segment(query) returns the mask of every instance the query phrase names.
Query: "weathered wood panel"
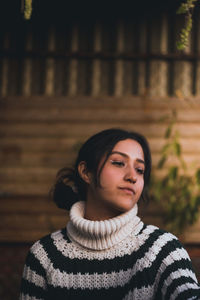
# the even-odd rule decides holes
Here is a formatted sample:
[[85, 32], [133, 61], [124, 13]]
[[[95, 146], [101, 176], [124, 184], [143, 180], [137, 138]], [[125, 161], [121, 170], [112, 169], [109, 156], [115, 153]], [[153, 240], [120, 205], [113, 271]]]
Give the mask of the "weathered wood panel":
[[[18, 213], [25, 214], [29, 211], [34, 214], [37, 213], [43, 214], [44, 213], [48, 213], [53, 214], [51, 213], [58, 214], [62, 214], [60, 209], [58, 209], [54, 203], [49, 198], [45, 197], [40, 197], [32, 196], [34, 197], [29, 196], [29, 197], [20, 196], [18, 196], [13, 197], [2, 197], [0, 201], [0, 213], [3, 214], [9, 213], [11, 214]], [[17, 205], [15, 205], [16, 200], [17, 201]]]
[[[142, 107], [135, 109], [134, 102], [132, 106], [126, 107], [126, 99], [123, 107], [117, 106], [118, 105], [113, 106], [108, 104], [109, 110], [105, 107], [100, 106], [97, 111], [96, 107], [81, 107], [81, 114], [77, 115], [77, 108], [68, 106], [69, 107], [64, 107], [56, 108], [50, 107], [47, 109], [46, 107], [34, 108], [36, 107], [31, 108], [31, 104], [28, 108], [24, 107], [13, 107], [13, 109], [7, 108], [3, 109], [0, 113], [1, 122], [3, 121], [8, 122], [12, 122], [17, 121], [21, 123], [26, 122], [33, 122], [37, 121], [42, 122], [62, 122], [60, 121], [68, 122], [72, 121], [73, 122], [78, 121], [82, 122], [95, 121], [102, 121], [107, 120], [112, 112], [112, 121], [128, 122], [128, 120], [134, 122], [138, 121], [143, 123], [152, 121], [153, 122], [158, 122], [165, 117], [171, 113], [170, 108], [164, 110], [164, 111], [157, 107], [151, 108], [153, 107], [147, 107], [145, 111]], [[186, 107], [178, 110], [177, 121], [182, 122], [199, 122], [200, 118], [200, 110], [198, 106], [192, 109]]]
[[58, 24], [43, 26], [33, 22], [32, 26], [20, 25], [6, 30], [2, 29], [2, 41], [0, 48], [2, 53], [0, 61], [0, 96], [22, 95], [27, 96], [33, 95], [60, 96], [73, 96], [84, 95], [97, 96], [110, 95], [114, 96], [131, 95], [149, 95], [163, 98], [170, 95], [182, 95], [186, 97], [199, 95], [199, 37], [200, 25], [199, 20], [200, 10], [196, 10], [192, 31], [196, 34], [191, 35], [188, 48], [182, 52], [178, 52], [176, 48], [177, 37], [183, 25], [184, 17], [166, 13], [150, 17], [113, 19], [109, 22], [104, 21], [102, 16], [96, 23], [90, 20], [84, 22], [73, 20], [62, 26]]
[[[95, 122], [95, 129], [89, 119], [87, 122], [82, 123], [81, 128], [79, 123], [75, 121], [69, 122], [56, 122], [56, 124], [41, 123], [22, 122], [12, 123], [10, 122], [2, 124], [0, 128], [0, 136], [3, 137], [29, 137], [30, 135], [34, 137], [56, 137], [70, 136], [68, 137], [76, 136], [80, 137], [87, 133], [88, 136], [93, 134], [98, 131], [108, 128], [113, 127], [118, 127], [119, 123], [128, 130], [134, 130], [142, 133], [148, 136], [153, 137], [158, 136], [163, 136], [166, 128], [166, 124], [145, 123], [141, 122], [134, 123], [133, 121], [127, 120], [113, 122], [112, 119], [101, 122], [100, 120]], [[183, 137], [190, 137], [192, 132], [193, 137], [200, 138], [200, 128], [198, 124], [191, 122], [186, 127], [184, 123], [180, 123], [176, 125], [176, 129], [178, 130]]]
[[30, 195], [27, 197], [22, 196], [18, 197], [1, 197], [0, 202], [0, 216], [1, 220], [0, 229], [0, 241], [9, 242], [9, 241], [16, 242], [32, 242], [45, 235], [51, 232], [64, 227], [68, 220], [68, 214], [66, 211], [58, 209], [52, 201], [46, 197], [31, 197]]
[[[32, 137], [27, 138], [25, 137], [14, 137], [11, 139], [8, 137], [1, 137], [1, 152], [0, 154], [2, 158], [4, 155], [13, 156], [12, 159], [14, 161], [16, 156], [17, 160], [20, 156], [21, 161], [26, 160], [27, 155], [32, 155], [33, 157], [41, 152], [41, 156], [44, 153], [47, 157], [51, 156], [57, 156], [57, 152], [58, 150], [62, 158], [64, 154], [66, 157], [69, 151], [72, 155], [72, 151], [77, 150], [80, 142], [84, 142], [84, 136], [80, 137], [70, 138], [64, 137], [60, 138], [56, 137], [52, 137], [47, 138], [37, 137], [36, 138]], [[183, 137], [185, 138], [180, 137], [180, 142], [182, 146], [184, 153], [190, 153], [199, 151], [200, 144], [200, 140], [192, 137]], [[148, 140], [151, 146], [151, 148], [154, 153], [159, 152], [159, 153], [165, 142], [162, 137], [149, 137]], [[48, 149], [48, 153], [46, 153], [46, 149]], [[4, 163], [3, 161], [0, 162]]]

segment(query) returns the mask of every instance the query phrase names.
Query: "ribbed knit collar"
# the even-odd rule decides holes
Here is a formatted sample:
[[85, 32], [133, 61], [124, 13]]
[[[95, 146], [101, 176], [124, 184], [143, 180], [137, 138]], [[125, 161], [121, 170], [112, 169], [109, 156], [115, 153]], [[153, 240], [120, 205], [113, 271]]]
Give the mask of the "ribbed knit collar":
[[84, 214], [85, 207], [85, 203], [81, 200], [73, 205], [70, 211], [70, 220], [67, 225], [67, 231], [70, 239], [75, 242], [84, 247], [95, 250], [104, 250], [113, 247], [127, 237], [131, 232], [135, 231], [136, 235], [141, 228], [141, 223], [140, 219], [137, 215], [138, 208], [136, 204], [130, 211], [129, 211], [118, 216], [114, 218], [102, 221], [94, 221], [88, 220], [83, 218]]

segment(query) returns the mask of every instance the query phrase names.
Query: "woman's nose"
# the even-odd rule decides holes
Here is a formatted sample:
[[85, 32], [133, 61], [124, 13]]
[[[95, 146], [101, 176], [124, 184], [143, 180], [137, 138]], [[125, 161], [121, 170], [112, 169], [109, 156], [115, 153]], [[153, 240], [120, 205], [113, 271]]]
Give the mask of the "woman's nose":
[[124, 179], [129, 182], [134, 183], [138, 180], [137, 179], [136, 173], [134, 169], [135, 168], [129, 168], [126, 173]]

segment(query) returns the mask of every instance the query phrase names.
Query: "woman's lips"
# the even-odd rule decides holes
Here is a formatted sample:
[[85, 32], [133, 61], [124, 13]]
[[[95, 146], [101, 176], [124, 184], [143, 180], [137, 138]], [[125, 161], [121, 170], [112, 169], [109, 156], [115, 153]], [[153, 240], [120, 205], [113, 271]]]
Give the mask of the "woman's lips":
[[133, 195], [135, 194], [135, 191], [133, 189], [126, 187], [120, 187], [120, 189], [124, 191], [124, 192], [128, 194]]

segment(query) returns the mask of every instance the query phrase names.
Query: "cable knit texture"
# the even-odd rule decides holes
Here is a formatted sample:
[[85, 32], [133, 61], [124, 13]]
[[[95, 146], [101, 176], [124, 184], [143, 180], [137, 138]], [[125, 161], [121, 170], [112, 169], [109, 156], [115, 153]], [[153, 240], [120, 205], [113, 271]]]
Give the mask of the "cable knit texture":
[[112, 219], [103, 221], [93, 221], [87, 220], [83, 218], [84, 214], [84, 202], [77, 202], [72, 208], [70, 212], [70, 220], [71, 220], [68, 224], [67, 228], [69, 236], [72, 240], [85, 247], [90, 249], [99, 250], [104, 250], [113, 247], [127, 237], [134, 229], [135, 233], [139, 232], [142, 228], [143, 224], [137, 216], [138, 209], [136, 204], [130, 211]]
[[163, 300], [177, 300], [200, 299], [200, 288], [193, 270], [189, 256], [175, 236], [152, 225], [144, 225], [137, 215], [137, 205], [129, 211], [115, 218], [103, 221], [92, 221], [84, 219], [84, 202], [79, 202], [74, 204], [70, 212], [70, 220], [67, 227], [43, 238], [34, 244], [28, 253], [22, 279], [21, 287], [20, 300], [59, 299], [79, 299], [96, 300], [100, 299], [131, 300]]

